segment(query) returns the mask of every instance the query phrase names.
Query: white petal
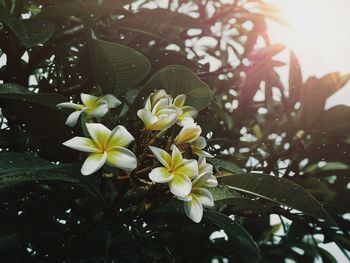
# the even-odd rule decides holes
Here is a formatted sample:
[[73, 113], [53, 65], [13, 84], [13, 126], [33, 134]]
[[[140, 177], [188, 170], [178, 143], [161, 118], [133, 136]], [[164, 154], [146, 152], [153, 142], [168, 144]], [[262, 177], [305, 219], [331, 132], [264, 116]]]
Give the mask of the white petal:
[[165, 116], [161, 116], [161, 118], [156, 122], [149, 127], [149, 130], [155, 130], [153, 131], [164, 130], [170, 128], [176, 121], [177, 118], [177, 114], [174, 110], [173, 113]]
[[83, 93], [81, 93], [81, 100], [85, 106], [91, 107], [97, 102], [98, 98], [98, 97], [91, 95]]
[[161, 99], [154, 105], [152, 109], [152, 113], [155, 114], [159, 111], [166, 108], [168, 105], [169, 107], [169, 100], [167, 98], [163, 98]]
[[96, 106], [87, 112], [91, 117], [95, 117], [97, 118], [102, 117], [107, 113], [109, 109], [107, 103], [102, 101], [102, 103], [100, 103], [96, 104]]
[[107, 159], [107, 153], [105, 152], [103, 153], [94, 153], [88, 156], [88, 157], [85, 161], [81, 169], [81, 173], [84, 175], [89, 175], [95, 172], [101, 168], [105, 163]]
[[178, 125], [182, 127], [188, 126], [189, 125], [193, 125], [194, 123], [194, 121], [192, 117], [186, 117], [180, 116], [179, 118], [178, 116], [177, 123]]
[[146, 129], [150, 129], [148, 128], [151, 127], [151, 125], [158, 121], [158, 118], [150, 112], [144, 109], [140, 109], [142, 110], [138, 110], [137, 114], [141, 120], [142, 120], [145, 125]]
[[89, 134], [95, 143], [100, 149], [104, 148], [111, 133], [111, 131], [106, 127], [102, 124], [98, 123], [87, 123], [86, 126]]
[[208, 179], [204, 185], [206, 187], [216, 187], [218, 184], [217, 178], [213, 175], [211, 175]]
[[174, 168], [174, 173], [177, 174], [181, 174], [181, 175], [189, 177], [191, 179], [193, 179], [197, 177], [198, 175], [198, 165], [196, 160], [184, 160], [182, 164], [177, 166], [175, 170]]
[[187, 195], [191, 192], [192, 184], [191, 180], [186, 176], [178, 174], [176, 174], [172, 180], [169, 183], [171, 193], [172, 193], [177, 196], [183, 197]]
[[199, 223], [201, 220], [203, 216], [203, 207], [200, 201], [194, 196], [193, 196], [191, 201], [187, 202], [184, 203], [184, 209], [187, 216], [193, 221], [197, 223]]
[[172, 157], [171, 155], [172, 161], [172, 168], [175, 170], [177, 166], [181, 165], [184, 161], [181, 153], [179, 149], [174, 145], [172, 145]]
[[194, 118], [198, 115], [198, 111], [194, 108], [190, 106], [185, 106], [181, 108], [182, 112], [183, 112], [181, 116], [184, 117], [190, 117]]
[[118, 147], [125, 147], [129, 145], [133, 140], [134, 142], [134, 137], [128, 132], [124, 126], [119, 125], [113, 129], [108, 139], [107, 145], [108, 149], [110, 147], [120, 146]]
[[160, 183], [166, 183], [172, 180], [173, 179], [173, 175], [172, 175], [168, 172], [166, 168], [162, 167], [159, 167], [154, 169], [150, 172], [149, 177], [153, 182]]
[[61, 108], [69, 108], [77, 110], [81, 110], [84, 106], [82, 105], [70, 102], [63, 102], [65, 103], [60, 103], [56, 105], [56, 107]]
[[106, 101], [107, 104], [109, 109], [114, 108], [120, 105], [121, 105], [121, 101], [117, 99], [114, 95], [110, 94], [108, 94], [104, 96], [99, 99], [100, 100]]
[[202, 131], [201, 127], [198, 125], [190, 125], [183, 127], [178, 135], [175, 139], [175, 143], [179, 145], [180, 144], [186, 143], [190, 143], [197, 139], [201, 133]]
[[207, 143], [204, 137], [203, 136], [199, 136], [196, 140], [191, 143], [192, 146], [198, 148], [198, 149], [202, 149], [206, 147], [207, 145]]
[[149, 146], [150, 149], [160, 163], [162, 163], [167, 169], [171, 168], [172, 164], [172, 159], [170, 155], [170, 154], [163, 150], [159, 148], [151, 146]]
[[75, 111], [71, 113], [68, 117], [66, 121], [66, 125], [70, 127], [74, 127], [76, 124], [82, 112], [83, 111]]
[[203, 172], [205, 173], [201, 173], [198, 177], [194, 179], [192, 183], [194, 188], [199, 188], [203, 186], [212, 175], [212, 172]]
[[214, 206], [214, 203], [213, 198], [211, 194], [207, 189], [201, 188], [197, 188], [192, 190], [192, 195], [194, 195], [201, 203], [204, 207], [210, 207]]
[[129, 171], [135, 169], [137, 166], [137, 159], [134, 153], [130, 151], [131, 150], [121, 147], [114, 147], [113, 150], [109, 150], [107, 153], [107, 163], [108, 165], [117, 167], [124, 170]]
[[177, 107], [181, 108], [185, 104], [187, 96], [184, 94], [180, 94], [182, 95], [178, 95], [174, 100], [173, 104]]
[[72, 149], [84, 152], [97, 152], [100, 150], [98, 149], [97, 149], [94, 143], [91, 139], [83, 137], [75, 137], [63, 143], [66, 147], [72, 148]]
[[183, 197], [177, 196], [175, 197], [178, 199], [182, 201], [184, 201], [188, 202], [192, 200], [192, 195], [190, 194], [188, 195]]

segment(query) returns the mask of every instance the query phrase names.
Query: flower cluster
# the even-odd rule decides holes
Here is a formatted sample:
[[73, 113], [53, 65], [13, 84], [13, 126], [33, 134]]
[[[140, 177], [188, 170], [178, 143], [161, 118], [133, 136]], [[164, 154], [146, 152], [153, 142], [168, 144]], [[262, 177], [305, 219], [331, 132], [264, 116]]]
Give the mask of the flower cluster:
[[[126, 172], [130, 180], [138, 179], [143, 183], [145, 179], [150, 180], [147, 185], [156, 183], [167, 184], [165, 192], [169, 191], [178, 199], [183, 201], [186, 215], [195, 222], [200, 222], [203, 215], [203, 207], [210, 207], [214, 205], [213, 198], [207, 188], [216, 187], [218, 183], [213, 173], [213, 168], [211, 164], [206, 163], [206, 157], [214, 157], [204, 150], [207, 144], [205, 138], [201, 135], [202, 129], [194, 120], [198, 113], [196, 109], [190, 106], [186, 106], [186, 95], [179, 95], [173, 99], [165, 90], [158, 90], [150, 95], [146, 100], [144, 108], [139, 110], [137, 114], [144, 124], [144, 128], [141, 132], [140, 138], [147, 138], [145, 142], [136, 138], [136, 144], [134, 148], [140, 154], [137, 158], [133, 152], [127, 148], [135, 139], [125, 127], [120, 125], [111, 130], [102, 124], [93, 122], [95, 118], [99, 121], [109, 110], [120, 105], [120, 101], [111, 94], [100, 97], [85, 94], [81, 94], [82, 105], [70, 102], [57, 104], [58, 108], [70, 108], [76, 110], [68, 116], [66, 124], [72, 127], [76, 124], [78, 119], [82, 112], [86, 114], [88, 122], [86, 128], [89, 138], [77, 136], [63, 143], [67, 147], [87, 153], [87, 157], [82, 165], [81, 172], [84, 176], [95, 173], [105, 165], [116, 167]], [[157, 167], [144, 167], [150, 163], [150, 159], [158, 160], [161, 165]], [[134, 170], [139, 166], [140, 170]], [[134, 176], [129, 177], [132, 172]]]

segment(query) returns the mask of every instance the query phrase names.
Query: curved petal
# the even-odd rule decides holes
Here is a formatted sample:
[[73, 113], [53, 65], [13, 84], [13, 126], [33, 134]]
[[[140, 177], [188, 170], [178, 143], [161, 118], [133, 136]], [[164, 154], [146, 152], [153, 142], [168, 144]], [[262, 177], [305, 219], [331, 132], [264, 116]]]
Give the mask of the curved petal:
[[129, 171], [135, 169], [137, 166], [137, 159], [134, 153], [132, 152], [128, 149], [121, 147], [114, 147], [113, 150], [108, 151], [107, 154], [107, 164], [111, 166], [117, 167], [124, 170]]
[[179, 149], [174, 145], [172, 145], [172, 157], [171, 155], [172, 163], [172, 168], [175, 170], [177, 166], [181, 165], [183, 162], [184, 161], [181, 153]]
[[177, 175], [181, 175], [189, 177], [191, 179], [193, 179], [197, 177], [198, 175], [198, 165], [196, 160], [185, 160], [182, 164], [176, 167], [176, 169], [174, 169], [174, 173]]
[[189, 125], [182, 128], [180, 132], [175, 139], [175, 143], [177, 144], [190, 143], [197, 139], [201, 133], [202, 131], [201, 127], [200, 126], [195, 124], [196, 125]]
[[166, 183], [172, 180], [173, 179], [173, 175], [168, 172], [166, 168], [162, 167], [159, 167], [154, 169], [149, 173], [149, 177], [153, 182], [160, 183]]
[[82, 105], [70, 102], [63, 102], [65, 103], [60, 103], [55, 106], [61, 109], [62, 108], [69, 108], [77, 110], [80, 110], [84, 108], [84, 106]]
[[218, 184], [217, 178], [213, 175], [211, 175], [208, 179], [204, 185], [206, 187], [216, 187]]
[[194, 108], [190, 106], [185, 106], [181, 108], [182, 112], [183, 112], [181, 116], [184, 117], [190, 117], [194, 118], [198, 115], [198, 111]]
[[111, 133], [111, 131], [106, 127], [102, 124], [98, 123], [87, 123], [86, 126], [89, 134], [99, 149], [103, 149], [106, 145], [108, 138]]
[[156, 122], [149, 127], [149, 130], [155, 130], [153, 131], [164, 130], [170, 128], [176, 121], [177, 117], [177, 113], [173, 113], [166, 116], [162, 117]]
[[187, 202], [184, 203], [184, 209], [187, 216], [193, 221], [197, 223], [199, 223], [201, 220], [203, 216], [203, 207], [200, 201], [194, 196], [193, 196], [191, 201]]
[[107, 113], [109, 109], [107, 103], [102, 101], [100, 101], [104, 103], [96, 103], [95, 107], [88, 110], [87, 113], [92, 117], [102, 117]]
[[201, 173], [198, 177], [193, 180], [192, 185], [193, 183], [193, 188], [199, 188], [205, 185], [208, 179], [212, 176], [212, 172], [203, 172], [205, 173]]
[[182, 95], [179, 95], [174, 99], [173, 104], [177, 107], [181, 108], [185, 104], [187, 97], [185, 94], [180, 94]]
[[152, 107], [150, 95], [146, 100], [145, 104], [144, 109], [150, 112], [152, 111]]
[[214, 206], [214, 203], [213, 198], [211, 194], [207, 189], [201, 188], [197, 188], [192, 190], [192, 195], [194, 195], [201, 203], [204, 207], [210, 207]]
[[192, 184], [191, 180], [187, 176], [178, 174], [176, 174], [173, 179], [169, 182], [170, 192], [177, 196], [183, 197], [187, 195], [191, 192]]
[[166, 108], [168, 105], [169, 107], [169, 100], [167, 98], [163, 98], [161, 99], [154, 105], [152, 109], [152, 113], [155, 114], [159, 111]]
[[108, 94], [104, 96], [98, 99], [104, 101], [107, 103], [109, 109], [115, 108], [120, 105], [121, 105], [121, 101], [117, 99], [114, 95], [110, 94]]
[[160, 163], [162, 163], [166, 168], [170, 169], [172, 165], [172, 159], [170, 155], [170, 154], [163, 150], [159, 148], [151, 146], [149, 146], [150, 149]]
[[175, 197], [178, 199], [182, 201], [188, 202], [192, 200], [192, 195], [190, 194], [188, 195], [183, 197], [177, 196]]
[[112, 131], [108, 139], [107, 144], [107, 148], [118, 146], [120, 147], [124, 147], [128, 146], [131, 142], [135, 140], [133, 136], [128, 132], [124, 126], [118, 125]]
[[139, 109], [137, 113], [138, 117], [142, 120], [145, 125], [146, 129], [149, 129], [152, 125], [158, 121], [158, 118], [150, 112], [144, 109]]
[[183, 127], [195, 124], [194, 119], [191, 117], [187, 117], [179, 116], [177, 120], [177, 124], [182, 127]]
[[103, 153], [94, 153], [88, 156], [88, 157], [85, 161], [81, 169], [81, 173], [84, 175], [88, 175], [92, 174], [101, 168], [105, 163], [107, 159], [107, 153], [105, 152]]
[[76, 124], [82, 112], [80, 109], [79, 111], [75, 111], [71, 113], [68, 117], [66, 121], [66, 125], [70, 127], [74, 127]]
[[63, 143], [63, 145], [72, 149], [84, 152], [99, 152], [100, 150], [96, 148], [95, 144], [94, 143], [91, 139], [83, 137], [75, 137]]
[[93, 107], [96, 102], [97, 102], [98, 98], [99, 97], [94, 96], [89, 94], [81, 93], [81, 100], [85, 106], [92, 107]]
[[204, 137], [203, 136], [199, 136], [198, 138], [191, 143], [191, 146], [196, 147], [194, 148], [202, 149], [206, 147], [207, 145], [207, 143]]
[[206, 161], [206, 157], [205, 155], [201, 155], [198, 160], [198, 166], [199, 172], [200, 174], [205, 172], [209, 172], [213, 173], [213, 165], [207, 163]]

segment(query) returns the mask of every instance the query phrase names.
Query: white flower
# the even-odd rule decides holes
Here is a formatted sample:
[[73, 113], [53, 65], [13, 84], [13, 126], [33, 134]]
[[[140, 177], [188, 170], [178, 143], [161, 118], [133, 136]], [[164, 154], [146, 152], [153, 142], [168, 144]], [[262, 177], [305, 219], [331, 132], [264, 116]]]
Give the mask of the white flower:
[[193, 141], [190, 144], [192, 151], [192, 152], [198, 156], [200, 156], [204, 155], [204, 156], [209, 158], [213, 158], [214, 156], [207, 152], [203, 150], [207, 145], [207, 143], [204, 137], [202, 136], [200, 136]]
[[70, 102], [61, 103], [56, 106], [59, 108], [70, 108], [76, 110], [70, 114], [66, 122], [67, 126], [73, 127], [75, 126], [82, 112], [84, 112], [90, 117], [103, 117], [107, 113], [109, 109], [115, 108], [121, 104], [121, 102], [111, 94], [106, 95], [101, 97], [97, 97], [92, 95], [81, 93], [81, 100], [83, 105]]
[[169, 108], [169, 104], [171, 100], [169, 96], [161, 90], [156, 93], [150, 95], [146, 101], [144, 109], [140, 109], [137, 114], [144, 123], [146, 130], [155, 131], [160, 131], [165, 130], [169, 128], [176, 122], [178, 114], [176, 110]]
[[201, 174], [193, 180], [191, 192], [185, 197], [176, 197], [184, 202], [184, 209], [187, 216], [194, 222], [199, 223], [203, 216], [203, 207], [210, 207], [214, 206], [213, 198], [210, 192], [203, 187], [216, 187], [218, 183], [216, 179], [210, 171], [209, 172], [205, 172]]
[[183, 158], [181, 153], [175, 145], [173, 145], [172, 152], [172, 156], [165, 151], [159, 148], [153, 147], [151, 146], [149, 147], [155, 156], [162, 165], [163, 163], [163, 167], [159, 167], [155, 168], [150, 172], [149, 177], [153, 182], [160, 183], [168, 183], [170, 188], [171, 193], [177, 196], [185, 196], [189, 194], [191, 190], [192, 185], [191, 180], [198, 176], [198, 165], [196, 160], [187, 160]]
[[88, 123], [86, 126], [91, 139], [83, 137], [75, 137], [63, 143], [66, 146], [73, 149], [89, 153], [89, 154], [81, 169], [81, 173], [84, 175], [90, 175], [98, 170], [106, 163], [111, 166], [117, 167], [124, 170], [129, 171], [135, 169], [137, 165], [137, 159], [133, 152], [132, 152], [126, 148], [134, 139], [132, 135], [122, 126], [117, 126], [112, 131], [103, 125], [96, 123]]
[[180, 145], [186, 143], [190, 143], [194, 141], [198, 138], [202, 131], [201, 127], [198, 125], [194, 123], [192, 124], [190, 124], [183, 127], [175, 139], [174, 142], [176, 145]]
[[175, 108], [178, 112], [177, 123], [178, 125], [183, 126], [191, 124], [193, 124], [193, 119], [198, 115], [198, 111], [194, 108], [190, 106], [184, 106], [186, 99], [187, 98], [185, 94], [180, 94], [182, 95], [178, 95], [173, 101], [171, 107]]

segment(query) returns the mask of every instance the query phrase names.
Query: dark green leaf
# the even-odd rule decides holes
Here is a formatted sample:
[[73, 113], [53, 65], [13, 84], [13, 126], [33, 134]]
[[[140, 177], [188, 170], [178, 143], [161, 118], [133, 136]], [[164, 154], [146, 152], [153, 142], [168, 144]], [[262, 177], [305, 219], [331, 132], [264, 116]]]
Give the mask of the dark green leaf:
[[330, 224], [337, 225], [334, 221], [323, 207], [314, 197], [299, 186], [291, 181], [273, 176], [261, 174], [237, 174], [233, 175], [225, 176], [219, 178], [219, 182], [233, 189], [261, 197], [288, 206], [313, 216], [327, 220]]
[[211, 163], [214, 167], [216, 171], [221, 172], [225, 171], [230, 172], [236, 174], [238, 173], [239, 174], [243, 172], [241, 168], [235, 164], [233, 162], [216, 158], [209, 158], [207, 161]]
[[121, 45], [97, 39], [93, 39], [93, 44], [96, 61], [93, 70], [96, 74], [96, 80], [101, 86], [103, 94], [111, 93], [117, 96], [135, 86], [146, 76], [150, 69], [150, 63], [147, 58], [137, 51], [126, 46]]
[[35, 156], [28, 154], [16, 153], [10, 152], [0, 153], [0, 190], [5, 188], [14, 186], [18, 184], [29, 182], [46, 181], [61, 181], [73, 183], [78, 183], [79, 180], [69, 175], [69, 171], [73, 171], [77, 171], [76, 166], [68, 165], [56, 165], [45, 160], [39, 158]]
[[232, 244], [239, 252], [240, 250], [239, 256], [243, 262], [260, 262], [260, 253], [259, 249], [257, 245], [250, 235], [241, 226], [225, 215], [217, 212], [204, 212], [204, 219], [209, 221], [223, 229], [228, 236], [229, 240], [233, 240]]

